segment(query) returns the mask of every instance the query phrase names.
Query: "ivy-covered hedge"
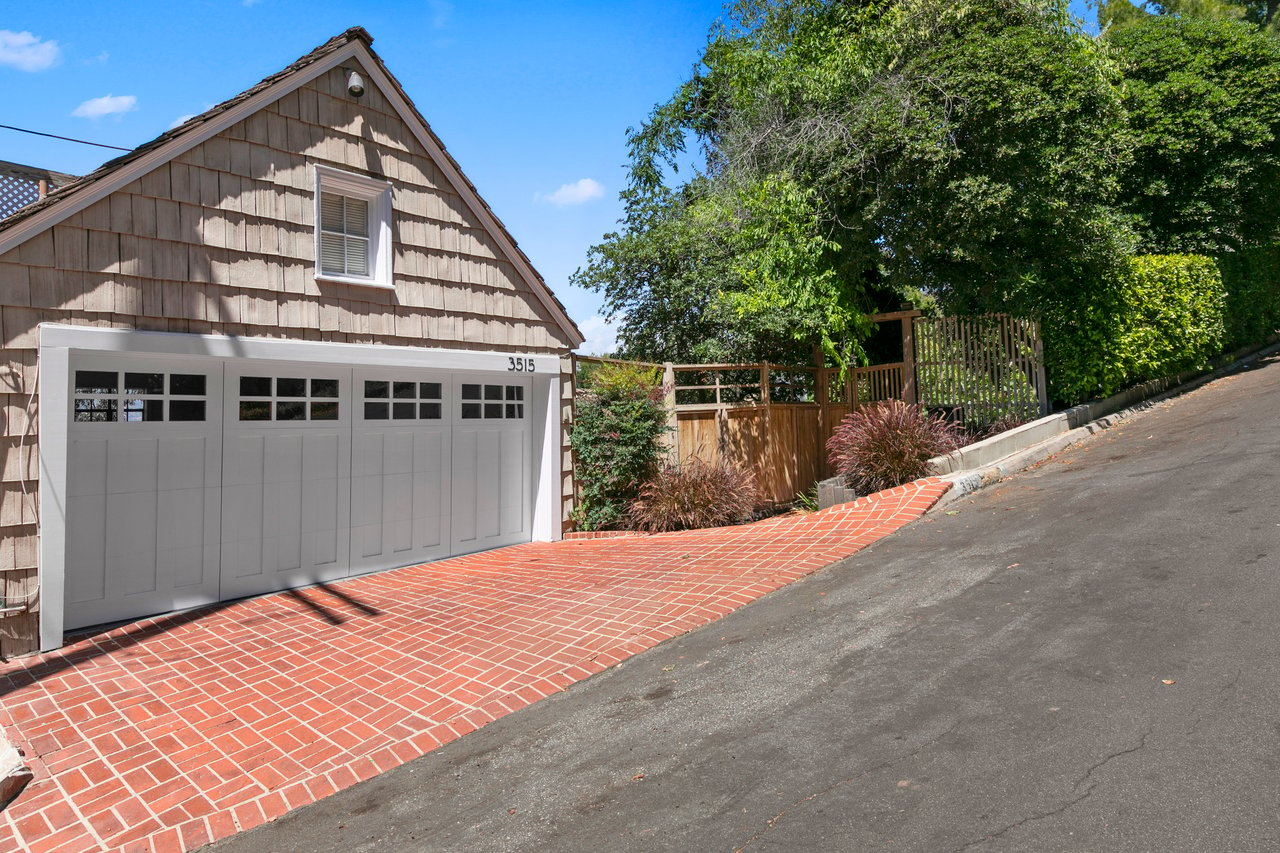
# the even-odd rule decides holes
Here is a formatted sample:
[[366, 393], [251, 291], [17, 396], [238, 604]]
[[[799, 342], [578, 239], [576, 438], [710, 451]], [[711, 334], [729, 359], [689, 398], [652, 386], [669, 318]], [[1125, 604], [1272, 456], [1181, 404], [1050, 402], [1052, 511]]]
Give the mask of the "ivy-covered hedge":
[[1231, 350], [1261, 342], [1280, 329], [1280, 244], [1253, 248], [1220, 256], [1218, 260], [1226, 293], [1226, 349]]
[[1222, 276], [1214, 259], [1199, 255], [1146, 255], [1134, 257], [1118, 280], [1075, 305], [1048, 311], [1042, 319], [1047, 373], [1053, 398], [1059, 403], [1072, 404], [1091, 398], [1106, 397], [1130, 385], [1200, 367], [1222, 351], [1224, 340], [1225, 297]]

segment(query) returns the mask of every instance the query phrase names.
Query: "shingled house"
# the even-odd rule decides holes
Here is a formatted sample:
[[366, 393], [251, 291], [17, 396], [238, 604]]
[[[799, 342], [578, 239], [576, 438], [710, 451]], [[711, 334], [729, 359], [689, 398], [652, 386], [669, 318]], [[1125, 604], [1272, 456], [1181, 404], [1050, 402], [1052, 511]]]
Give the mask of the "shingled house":
[[234, 98], [0, 219], [0, 392], [3, 405], [0, 655], [59, 647], [66, 631], [559, 535], [564, 511], [562, 356], [582, 341], [581, 333], [377, 56], [365, 31], [355, 27]]

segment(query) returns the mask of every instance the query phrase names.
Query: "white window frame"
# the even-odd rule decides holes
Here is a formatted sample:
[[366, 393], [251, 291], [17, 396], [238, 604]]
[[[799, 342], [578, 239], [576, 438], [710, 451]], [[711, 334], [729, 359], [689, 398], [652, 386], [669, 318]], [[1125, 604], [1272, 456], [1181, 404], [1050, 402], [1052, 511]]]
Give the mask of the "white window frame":
[[[387, 181], [347, 172], [316, 163], [314, 167], [315, 177], [314, 210], [315, 232], [315, 277], [317, 281], [335, 282], [388, 289], [394, 289], [391, 265], [391, 242], [392, 184]], [[321, 233], [321, 192], [359, 199], [367, 201], [369, 220], [368, 227], [370, 275], [362, 276], [324, 272], [322, 268]]]

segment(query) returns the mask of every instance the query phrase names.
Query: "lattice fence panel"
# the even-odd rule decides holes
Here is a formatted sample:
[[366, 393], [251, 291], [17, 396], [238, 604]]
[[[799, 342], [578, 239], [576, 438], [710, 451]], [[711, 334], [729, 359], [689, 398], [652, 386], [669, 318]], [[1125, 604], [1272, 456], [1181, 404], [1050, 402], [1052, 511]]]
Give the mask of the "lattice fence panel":
[[0, 219], [7, 217], [23, 207], [36, 201], [39, 196], [37, 182], [29, 179], [0, 173]]

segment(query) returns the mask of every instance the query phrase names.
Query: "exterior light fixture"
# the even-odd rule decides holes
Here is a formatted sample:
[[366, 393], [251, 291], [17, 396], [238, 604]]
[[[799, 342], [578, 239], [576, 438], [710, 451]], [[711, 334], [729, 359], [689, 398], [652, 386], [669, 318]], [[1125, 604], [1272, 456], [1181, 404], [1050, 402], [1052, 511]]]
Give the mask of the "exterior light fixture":
[[350, 95], [355, 98], [359, 98], [363, 96], [365, 92], [365, 87], [364, 80], [358, 72], [352, 71], [349, 76], [347, 82], [347, 90]]

